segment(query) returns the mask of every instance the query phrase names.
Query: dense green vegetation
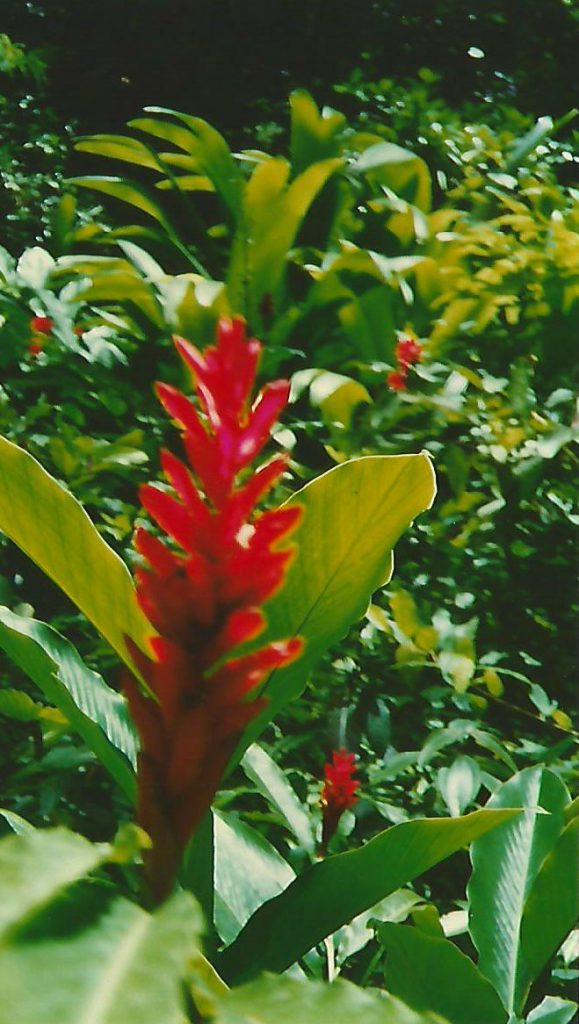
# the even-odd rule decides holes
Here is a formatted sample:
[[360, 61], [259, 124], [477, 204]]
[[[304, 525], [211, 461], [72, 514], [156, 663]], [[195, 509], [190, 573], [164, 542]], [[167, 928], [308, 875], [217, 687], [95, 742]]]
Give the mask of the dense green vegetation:
[[[183, 31], [151, 44], [157, 14], [145, 4], [139, 16], [100, 1], [90, 42], [100, 62], [77, 49], [80, 11], [63, 3], [60, 23], [40, 5], [7, 5], [0, 45], [0, 101], [7, 125], [0, 156], [5, 227], [0, 243], [0, 443], [2, 804], [0, 973], [11, 1022], [151, 1021], [347, 1021], [356, 1015], [388, 1024], [563, 1024], [574, 1019], [578, 956], [576, 636], [577, 339], [579, 323], [579, 153], [572, 46], [578, 16], [573, 4], [543, 1], [521, 15], [514, 46], [511, 9], [438, 2], [427, 19], [420, 4], [366, 4], [354, 20], [350, 6], [315, 4], [299, 19], [293, 5], [278, 4], [287, 74], [274, 76], [280, 49], [265, 43], [273, 5], [227, 3], [228, 24], [212, 71], [184, 54], [205, 52], [215, 31], [207, 4], [196, 4], [195, 38]], [[161, 478], [159, 449], [181, 453], [175, 430], [154, 395], [155, 380], [192, 390], [170, 340], [175, 333], [207, 351], [223, 318], [242, 317], [263, 346], [258, 383], [287, 377], [292, 392], [265, 453], [286, 455], [289, 464], [267, 507], [302, 502], [305, 511], [286, 585], [265, 604], [266, 642], [304, 636], [306, 655], [265, 679], [269, 703], [240, 733], [212, 807], [186, 848], [175, 893], [157, 908], [141, 876], [155, 877], [149, 838], [133, 821], [138, 740], [124, 701], [121, 662], [136, 671], [129, 637], [142, 648], [150, 625], [136, 604], [129, 574], [143, 564], [130, 539], [151, 521], [139, 503], [138, 486]], [[330, 826], [331, 753], [342, 748], [354, 754], [356, 783]], [[236, 79], [235, 54], [250, 42], [256, 57]], [[174, 2], [164, 14], [182, 25], [191, 5]], [[140, 824], [158, 836], [143, 812], [143, 761], [139, 762]], [[114, 972], [110, 965], [130, 944], [133, 951]], [[115, 41], [102, 39], [116, 18]]]

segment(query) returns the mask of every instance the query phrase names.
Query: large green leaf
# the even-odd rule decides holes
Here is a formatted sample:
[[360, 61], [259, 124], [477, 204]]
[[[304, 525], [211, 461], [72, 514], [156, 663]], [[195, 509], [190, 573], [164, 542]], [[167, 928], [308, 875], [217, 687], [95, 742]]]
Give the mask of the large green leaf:
[[276, 308], [286, 269], [288, 252], [294, 243], [301, 224], [313, 201], [333, 174], [343, 165], [340, 159], [323, 160], [311, 165], [288, 185], [290, 166], [283, 158], [276, 158], [257, 165], [244, 191], [243, 208], [233, 246], [228, 275], [228, 285], [234, 300], [246, 292], [250, 310], [240, 309], [255, 318], [264, 296], [270, 295]]
[[424, 211], [429, 211], [431, 203], [431, 182], [430, 173], [425, 162], [413, 153], [389, 142], [379, 141], [365, 150], [348, 169], [362, 174], [400, 195]]
[[271, 900], [257, 911], [232, 945], [222, 954], [220, 971], [228, 978], [241, 980], [263, 969], [283, 971], [323, 939], [376, 903], [437, 863], [513, 816], [518, 811], [506, 810], [491, 811], [483, 810], [460, 818], [413, 820], [396, 825], [372, 839], [362, 848], [326, 858], [297, 878], [280, 896]]
[[241, 172], [223, 136], [207, 122], [202, 119], [166, 108], [158, 107], [146, 107], [146, 112], [167, 114], [178, 119], [190, 129], [191, 144], [189, 150], [197, 159], [200, 171], [208, 176], [234, 220], [239, 216], [243, 184]]
[[151, 150], [140, 141], [127, 136], [104, 134], [98, 134], [84, 137], [76, 141], [75, 148], [80, 151], [115, 159], [132, 164], [156, 170], [161, 170], [159, 161]]
[[0, 936], [16, 924], [24, 922], [52, 899], [65, 887], [94, 869], [110, 855], [110, 847], [106, 844], [92, 844], [81, 836], [60, 828], [48, 830], [32, 830], [4, 838], [0, 843]]
[[493, 986], [477, 969], [471, 960], [447, 939], [433, 937], [416, 928], [394, 923], [383, 923], [377, 929], [378, 939], [386, 951], [385, 985], [388, 991], [419, 1011], [434, 1011], [446, 1017], [450, 1024], [499, 1024], [507, 1024], [507, 1014]]
[[70, 183], [103, 193], [135, 207], [149, 216], [159, 223], [171, 238], [175, 234], [162, 209], [149, 194], [145, 188], [138, 183], [120, 177], [110, 176], [81, 176], [70, 179]]
[[306, 168], [316, 162], [337, 156], [339, 152], [339, 135], [345, 124], [345, 115], [325, 107], [321, 113], [310, 94], [301, 89], [293, 91], [290, 97], [291, 124], [290, 137], [290, 156], [293, 175], [301, 173]]
[[183, 1024], [187, 1020], [182, 982], [190, 961], [198, 949], [200, 926], [198, 910], [191, 896], [183, 892], [174, 897], [152, 916], [128, 900], [117, 898], [101, 885], [84, 885], [51, 905], [44, 914], [10, 934], [0, 946], [0, 985], [2, 992], [3, 1019], [12, 1024]]
[[228, 993], [218, 1007], [215, 1024], [314, 1024], [390, 1024], [447, 1024], [442, 1018], [429, 1014], [418, 1014], [390, 995], [359, 988], [341, 979], [330, 985], [319, 982], [304, 982], [293, 979], [265, 976]]
[[536, 1006], [526, 1018], [526, 1024], [572, 1024], [572, 1021], [577, 1019], [575, 1015], [578, 1008], [577, 1003], [557, 997], [551, 996], [546, 996], [538, 1006]]
[[294, 879], [295, 873], [274, 847], [259, 833], [233, 815], [215, 811], [213, 815], [214, 821], [214, 876], [215, 898], [214, 919], [217, 932], [226, 944], [230, 944], [258, 907], [284, 890]]
[[543, 862], [555, 846], [563, 827], [565, 806], [569, 799], [565, 788], [556, 775], [541, 766], [526, 769], [502, 785], [493, 795], [487, 806], [495, 808], [518, 807], [526, 809], [502, 829], [477, 840], [471, 850], [473, 870], [468, 889], [470, 905], [470, 933], [479, 954], [479, 970], [491, 981], [509, 1012], [516, 1013], [521, 1011], [528, 984], [521, 943], [521, 928], [526, 903]]
[[41, 569], [57, 583], [107, 640], [128, 665], [132, 665], [124, 637], [129, 636], [145, 650], [152, 628], [137, 604], [131, 574], [120, 558], [105, 542], [78, 501], [41, 467], [32, 456], [6, 439], [0, 436], [0, 529], [26, 553]]
[[58, 707], [131, 800], [136, 789], [133, 767], [136, 763], [137, 741], [124, 698], [105, 683], [101, 676], [87, 667], [71, 644], [50, 626], [35, 620], [16, 615], [0, 605], [0, 646], [8, 655], [39, 687], [51, 703]]
[[540, 974], [546, 964], [557, 951], [579, 918], [579, 818], [573, 818], [563, 831], [556, 844], [541, 866], [524, 910], [521, 934], [521, 958], [528, 985]]
[[267, 606], [268, 627], [263, 642], [299, 635], [305, 639], [305, 653], [295, 664], [271, 674], [265, 688], [269, 703], [265, 710], [246, 731], [236, 755], [237, 760], [278, 710], [301, 693], [313, 666], [330, 646], [341, 639], [351, 624], [363, 615], [373, 592], [389, 580], [392, 570], [392, 549], [401, 534], [418, 514], [431, 506], [435, 493], [435, 477], [429, 457], [423, 454], [406, 456], [368, 456], [340, 465], [308, 484], [290, 500], [304, 507], [303, 521], [295, 534], [297, 553], [284, 587]]
[[242, 768], [268, 802], [281, 816], [287, 827], [306, 850], [313, 852], [315, 842], [314, 837], [312, 817], [301, 803], [284, 773], [264, 749], [254, 743], [246, 752], [241, 762]]

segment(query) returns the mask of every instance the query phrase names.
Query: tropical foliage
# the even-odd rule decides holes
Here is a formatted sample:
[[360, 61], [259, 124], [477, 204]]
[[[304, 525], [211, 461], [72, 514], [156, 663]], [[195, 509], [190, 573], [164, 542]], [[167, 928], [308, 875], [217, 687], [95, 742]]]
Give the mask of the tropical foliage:
[[[170, 109], [149, 107], [124, 133], [84, 136], [75, 145], [85, 168], [64, 186], [46, 235], [17, 250], [9, 233], [1, 253], [0, 529], [3, 535], [0, 646], [5, 655], [0, 707], [5, 735], [0, 886], [0, 977], [11, 1022], [262, 1022], [361, 1019], [392, 1024], [567, 1024], [576, 1014], [578, 879], [577, 735], [571, 682], [577, 602], [574, 574], [577, 417], [572, 382], [579, 303], [579, 195], [565, 181], [574, 120], [531, 119], [506, 106], [450, 112], [433, 72], [412, 81], [371, 80], [359, 70], [337, 88], [349, 117], [296, 90], [290, 96], [289, 131], [272, 110], [251, 144], [235, 149], [208, 120]], [[29, 57], [18, 47], [8, 52], [17, 71]], [[182, 429], [186, 464], [168, 416]]]

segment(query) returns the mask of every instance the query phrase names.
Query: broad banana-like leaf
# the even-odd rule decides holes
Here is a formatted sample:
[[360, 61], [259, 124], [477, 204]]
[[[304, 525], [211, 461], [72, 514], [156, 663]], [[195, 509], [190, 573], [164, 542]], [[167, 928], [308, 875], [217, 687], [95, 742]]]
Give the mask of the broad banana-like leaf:
[[313, 866], [300, 876], [279, 896], [265, 904], [256, 912], [234, 942], [221, 956], [218, 968], [226, 979], [240, 981], [264, 970], [283, 971], [323, 939], [364, 911], [453, 853], [517, 815], [517, 810], [489, 810], [483, 809], [461, 818], [413, 820], [396, 825], [375, 837], [361, 848], [327, 858]]
[[24, 928], [13, 932], [0, 950], [0, 978], [3, 1011], [12, 1024], [137, 1024], [182, 1024], [187, 1020], [183, 981], [198, 952], [201, 927], [196, 905], [190, 894], [182, 892], [170, 899], [153, 915], [132, 902], [119, 898], [101, 885], [84, 884]]
[[575, 817], [570, 821], [561, 834], [556, 844], [541, 866], [525, 907], [522, 921], [521, 938], [521, 960], [528, 987], [555, 954], [579, 918], [579, 818]]
[[526, 906], [531, 897], [543, 862], [555, 848], [564, 824], [564, 811], [570, 797], [556, 774], [541, 766], [526, 769], [503, 784], [492, 796], [487, 806], [492, 808], [519, 807], [525, 812], [515, 817], [502, 829], [478, 839], [471, 847], [473, 870], [468, 889], [470, 905], [470, 934], [479, 954], [479, 969], [493, 984], [509, 1014], [520, 1014], [528, 989], [529, 979], [521, 938]]
[[262, 747], [254, 743], [246, 752], [240, 764], [246, 774], [254, 783], [259, 791], [273, 808], [280, 814], [287, 827], [306, 850], [313, 852], [314, 846], [314, 835], [312, 817], [302, 804], [283, 771]]
[[230, 944], [260, 905], [284, 890], [295, 878], [294, 871], [267, 839], [233, 814], [214, 811], [214, 884], [215, 890], [214, 921], [217, 932], [226, 944]]
[[101, 676], [86, 666], [73, 646], [55, 630], [42, 622], [16, 615], [6, 608], [0, 606], [0, 647], [36, 684], [52, 704], [59, 708], [130, 799], [134, 799], [135, 787], [134, 766], [136, 762], [137, 740], [124, 698], [105, 683]]
[[93, 844], [81, 836], [62, 828], [41, 830], [34, 829], [5, 837], [0, 843], [0, 935], [4, 936], [6, 930], [23, 921], [40, 910], [67, 886], [76, 881], [108, 859], [111, 850], [108, 844]]
[[294, 536], [298, 551], [283, 588], [265, 607], [269, 625], [259, 643], [300, 635], [305, 641], [304, 655], [291, 666], [272, 672], [264, 688], [269, 704], [248, 728], [236, 753], [236, 760], [282, 707], [301, 693], [313, 666], [330, 646], [342, 638], [349, 626], [363, 615], [373, 592], [390, 580], [393, 564], [392, 549], [401, 534], [418, 514], [431, 506], [435, 493], [435, 477], [429, 457], [425, 453], [411, 456], [367, 456], [338, 466], [309, 483], [289, 501], [304, 508], [303, 519]]
[[260, 979], [232, 990], [218, 1003], [214, 1024], [313, 1024], [352, 1024], [358, 1022], [365, 1024], [449, 1024], [439, 1017], [429, 1014], [419, 1014], [388, 994], [363, 989], [341, 979], [331, 985], [314, 981], [301, 981], [294, 978], [265, 975]]
[[418, 1011], [431, 1011], [439, 1013], [452, 1024], [502, 1024], [507, 1024], [507, 1014], [493, 986], [478, 970], [472, 961], [449, 940], [428, 935], [418, 928], [394, 923], [384, 923], [377, 927], [377, 938], [386, 951], [385, 983], [387, 990]]
[[60, 587], [110, 643], [124, 661], [133, 668], [124, 637], [129, 636], [147, 652], [152, 629], [138, 605], [130, 572], [118, 555], [108, 546], [78, 501], [62, 486], [29, 454], [8, 440], [0, 437], [0, 529], [13, 541]]

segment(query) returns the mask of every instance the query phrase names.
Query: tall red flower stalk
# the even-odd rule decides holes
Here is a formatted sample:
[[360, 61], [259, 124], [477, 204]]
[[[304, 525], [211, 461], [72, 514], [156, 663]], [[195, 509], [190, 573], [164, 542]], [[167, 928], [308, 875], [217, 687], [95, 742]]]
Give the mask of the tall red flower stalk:
[[324, 783], [320, 798], [322, 813], [322, 829], [321, 852], [325, 853], [328, 843], [336, 831], [340, 819], [345, 811], [355, 805], [358, 800], [356, 793], [361, 783], [355, 778], [355, 755], [342, 748], [332, 753], [332, 761], [324, 765]]
[[180, 355], [191, 370], [197, 405], [174, 387], [158, 383], [157, 395], [170, 416], [181, 426], [189, 467], [167, 450], [160, 453], [164, 475], [173, 492], [150, 483], [140, 489], [141, 502], [169, 543], [143, 527], [135, 531], [134, 544], [146, 565], [135, 573], [138, 601], [158, 635], [151, 640], [152, 659], [130, 644], [135, 664], [152, 693], [149, 697], [132, 675], [125, 680], [125, 690], [141, 742], [138, 769], [138, 818], [154, 842], [144, 863], [154, 897], [163, 898], [171, 888], [184, 847], [210, 805], [228, 761], [244, 728], [262, 709], [266, 701], [254, 692], [267, 675], [300, 655], [302, 644], [299, 638], [268, 644], [250, 653], [238, 652], [240, 645], [255, 640], [267, 625], [261, 605], [281, 587], [293, 552], [286, 539], [298, 522], [302, 511], [295, 507], [255, 513], [255, 507], [283, 473], [287, 460], [281, 455], [245, 474], [266, 443], [272, 426], [288, 401], [289, 383], [281, 380], [266, 385], [252, 404], [251, 400], [261, 347], [256, 339], [246, 339], [244, 322], [239, 319], [219, 323], [216, 345], [201, 352], [180, 337], [174, 340]]

